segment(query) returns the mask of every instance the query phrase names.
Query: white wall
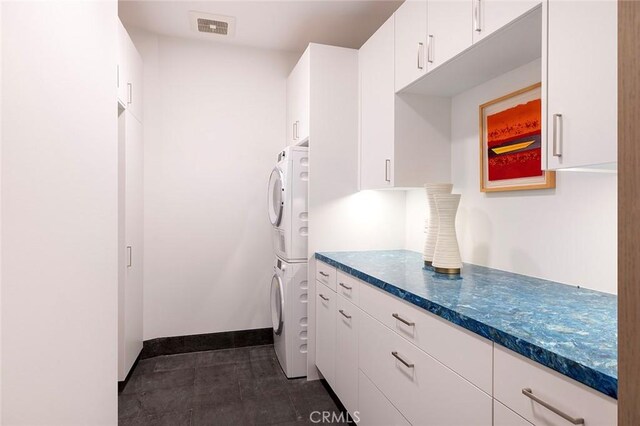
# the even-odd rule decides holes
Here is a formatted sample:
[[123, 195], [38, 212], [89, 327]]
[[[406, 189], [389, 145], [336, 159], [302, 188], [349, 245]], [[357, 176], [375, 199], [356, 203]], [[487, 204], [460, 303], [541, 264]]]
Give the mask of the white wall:
[[276, 162], [277, 153], [285, 146], [286, 79], [296, 59], [294, 54], [157, 36], [135, 29], [128, 29], [144, 61], [145, 192], [144, 339], [267, 327], [271, 325], [269, 310], [269, 286], [274, 258], [266, 209], [266, 190], [269, 175]]
[[[457, 229], [463, 261], [580, 286], [611, 293], [617, 293], [617, 180], [614, 174], [567, 172], [557, 172], [556, 189], [483, 194], [479, 190], [478, 106], [485, 102], [540, 81], [540, 62], [536, 61], [454, 97], [452, 101], [452, 180], [455, 192], [462, 194], [457, 220]], [[422, 190], [411, 190], [407, 196], [407, 247], [421, 252], [424, 239], [424, 196]], [[423, 214], [409, 214], [420, 210]]]
[[[2, 237], [2, 170], [2, 159], [1, 155], [2, 151], [2, 102], [0, 101], [0, 424], [2, 417], [2, 350], [2, 297], [1, 299], [2, 291], [2, 243], [1, 245]], [[2, 99], [2, 51], [1, 38], [0, 41], [0, 100]], [[2, 13], [3, 7], [0, 1], [0, 36], [2, 33]]]
[[2, 2], [2, 180], [1, 184], [2, 226], [2, 425], [112, 425], [117, 423], [117, 133], [116, 110], [116, 2]]

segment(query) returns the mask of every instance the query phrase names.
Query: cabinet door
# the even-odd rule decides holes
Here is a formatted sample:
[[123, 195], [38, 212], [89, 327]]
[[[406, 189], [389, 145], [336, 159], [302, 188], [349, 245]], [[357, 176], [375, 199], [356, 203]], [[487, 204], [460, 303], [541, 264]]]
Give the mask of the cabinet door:
[[407, 86], [426, 73], [427, 68], [426, 64], [427, 20], [427, 2], [410, 0], [403, 3], [394, 14], [395, 20], [395, 88], [396, 92]]
[[359, 50], [361, 109], [360, 171], [360, 190], [393, 187], [394, 120], [394, 111], [395, 86], [394, 81], [394, 20], [391, 16]]
[[547, 8], [548, 17], [547, 68], [546, 88], [547, 92], [546, 137], [548, 169], [580, 167], [617, 161], [617, 1], [577, 1], [549, 0]]
[[298, 93], [298, 83], [297, 79], [299, 74], [297, 66], [291, 71], [291, 73], [287, 79], [287, 146], [296, 143], [298, 120], [298, 112], [299, 108], [298, 104], [300, 95]]
[[409, 426], [409, 423], [402, 415], [380, 391], [362, 371], [359, 371], [358, 388], [359, 386], [358, 411], [358, 418], [354, 418], [360, 425], [367, 426]]
[[316, 365], [331, 387], [335, 387], [335, 367], [336, 323], [336, 294], [321, 283], [316, 282]]
[[126, 57], [128, 73], [127, 91], [127, 98], [128, 108], [135, 118], [136, 117], [142, 123], [142, 101], [143, 71], [143, 62], [141, 57], [130, 38], [128, 40], [127, 59]]
[[307, 49], [301, 58], [297, 66], [298, 70], [298, 76], [296, 81], [297, 87], [297, 117], [298, 122], [297, 135], [297, 141], [303, 141], [309, 137], [309, 130], [310, 92], [310, 51]]
[[336, 340], [335, 371], [335, 391], [340, 400], [348, 411], [353, 415], [358, 409], [358, 337], [359, 309], [340, 295], [337, 299]]
[[125, 107], [127, 104], [127, 94], [128, 90], [127, 87], [127, 56], [129, 36], [124, 27], [119, 19], [117, 19], [118, 33], [117, 58], [117, 98], [119, 103]]
[[427, 58], [427, 69], [431, 71], [471, 46], [472, 42], [472, 24], [471, 13], [472, 5], [471, 0], [453, 1], [449, 1], [437, 0], [439, 1], [428, 1], [427, 24], [428, 33]]
[[310, 55], [309, 50], [306, 50], [292, 71], [287, 81], [287, 107], [288, 127], [287, 132], [289, 141], [294, 144], [302, 141], [309, 136], [310, 69]]
[[124, 324], [124, 364], [125, 372], [128, 372], [142, 349], [143, 334], [142, 321], [143, 298], [143, 165], [143, 140], [142, 125], [129, 111], [125, 111], [125, 154], [124, 158], [125, 164], [125, 257], [124, 302], [123, 320]]
[[537, 0], [473, 0], [473, 43], [477, 42], [492, 33], [506, 25], [541, 3], [541, 1]]

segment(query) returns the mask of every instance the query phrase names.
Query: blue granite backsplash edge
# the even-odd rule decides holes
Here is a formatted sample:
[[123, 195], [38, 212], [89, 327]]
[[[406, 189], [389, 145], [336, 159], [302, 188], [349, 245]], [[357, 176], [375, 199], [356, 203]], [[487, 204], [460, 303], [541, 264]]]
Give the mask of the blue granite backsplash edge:
[[618, 388], [618, 379], [549, 350], [536, 345], [448, 308], [395, 286], [363, 272], [336, 261], [320, 253], [315, 253], [315, 258], [403, 300], [492, 341], [536, 362], [560, 373], [617, 400]]

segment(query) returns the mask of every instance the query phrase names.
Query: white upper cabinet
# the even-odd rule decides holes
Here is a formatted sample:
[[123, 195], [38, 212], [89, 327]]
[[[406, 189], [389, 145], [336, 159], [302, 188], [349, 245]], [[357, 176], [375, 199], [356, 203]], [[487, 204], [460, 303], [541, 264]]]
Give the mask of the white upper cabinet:
[[127, 60], [126, 56], [128, 49], [128, 34], [126, 30], [119, 19], [117, 19], [118, 31], [117, 60], [117, 94], [118, 102], [124, 107], [126, 107], [128, 91], [126, 79], [127, 66], [126, 65]]
[[398, 91], [405, 87], [426, 73], [427, 69], [426, 63], [427, 23], [427, 1], [422, 1], [408, 0], [403, 3], [394, 14], [395, 20], [395, 90]]
[[309, 134], [309, 114], [310, 92], [310, 51], [308, 48], [301, 57], [289, 76], [287, 80], [287, 145], [296, 144], [301, 142], [308, 138]]
[[395, 96], [394, 83], [394, 20], [391, 16], [359, 50], [360, 85], [361, 101], [361, 138], [360, 161], [360, 189], [379, 189], [393, 186], [394, 122], [394, 100]]
[[550, 0], [546, 6], [548, 17], [548, 41], [542, 45], [546, 48], [546, 76], [543, 72], [543, 84], [546, 88], [546, 142], [548, 167], [550, 170], [617, 162], [617, 1], [572, 1]]
[[473, 6], [472, 18], [473, 22], [473, 43], [477, 42], [498, 29], [511, 22], [533, 8], [541, 3], [541, 1], [531, 0], [472, 0]]
[[132, 114], [137, 119], [142, 122], [142, 98], [143, 62], [128, 33], [120, 21], [118, 19], [118, 45], [117, 84], [118, 102]]
[[428, 32], [427, 47], [427, 70], [430, 71], [452, 58], [472, 45], [472, 17], [471, 13], [472, 5], [471, 0], [451, 1], [438, 0], [440, 1], [429, 1], [427, 12], [427, 28]]
[[361, 109], [360, 144], [360, 190], [394, 188], [419, 187], [429, 181], [450, 181], [450, 100], [446, 98], [429, 97], [411, 94], [395, 94], [394, 75], [394, 29], [398, 21], [391, 18], [364, 44], [359, 53]]

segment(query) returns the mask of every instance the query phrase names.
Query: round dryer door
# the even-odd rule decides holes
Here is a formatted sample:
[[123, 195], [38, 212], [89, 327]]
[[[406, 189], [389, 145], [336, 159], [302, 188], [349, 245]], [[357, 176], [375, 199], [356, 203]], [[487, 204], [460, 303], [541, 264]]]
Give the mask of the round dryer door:
[[284, 315], [283, 311], [284, 307], [284, 297], [282, 281], [278, 275], [274, 274], [271, 284], [271, 314], [273, 330], [276, 335], [281, 335], [283, 327]]
[[268, 194], [268, 212], [270, 221], [273, 226], [279, 226], [282, 218], [283, 206], [283, 194], [284, 190], [282, 173], [278, 168], [274, 168], [269, 179]]

